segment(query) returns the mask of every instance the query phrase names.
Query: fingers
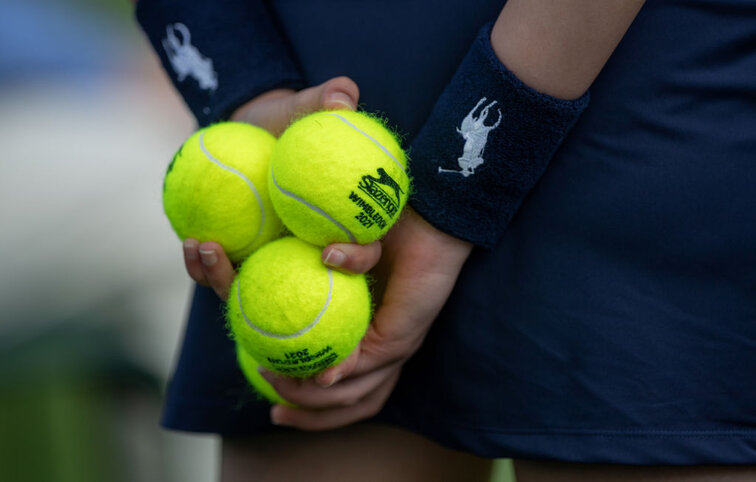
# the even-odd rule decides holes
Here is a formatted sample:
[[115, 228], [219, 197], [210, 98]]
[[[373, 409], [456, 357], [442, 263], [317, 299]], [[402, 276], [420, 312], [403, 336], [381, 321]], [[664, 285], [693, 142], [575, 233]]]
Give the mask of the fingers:
[[218, 296], [223, 300], [227, 299], [230, 287], [236, 273], [232, 264], [219, 244], [214, 242], [207, 242], [199, 244], [197, 240], [189, 238], [185, 241], [183, 246], [186, 270], [191, 278], [199, 284], [212, 287]]
[[381, 306], [358, 347], [345, 359], [340, 363], [323, 371], [314, 378], [314, 383], [322, 388], [326, 388], [343, 384], [354, 378], [395, 365], [400, 365], [411, 355], [422, 340], [422, 336], [410, 332], [401, 334], [389, 332], [380, 328], [388, 317], [392, 321], [406, 322], [406, 318], [389, 307]]
[[352, 110], [356, 110], [359, 100], [359, 89], [356, 83], [351, 79], [344, 76], [331, 79], [323, 84], [322, 83], [323, 90], [320, 103], [323, 109], [332, 110], [345, 109]]
[[355, 110], [359, 101], [359, 89], [356, 83], [349, 78], [344, 76], [331, 79], [319, 85], [307, 88], [297, 92], [290, 89], [275, 89], [258, 96], [241, 106], [232, 113], [231, 120], [249, 123], [263, 127], [276, 136], [280, 135], [292, 121], [303, 115], [322, 110], [346, 109]]
[[273, 386], [278, 394], [288, 401], [303, 409], [318, 409], [337, 408], [356, 404], [392, 375], [399, 367], [398, 363], [369, 373], [363, 376], [344, 381], [329, 388], [320, 387], [313, 379], [299, 379], [280, 376], [265, 370], [261, 371], [262, 376]]
[[358, 362], [361, 350], [359, 345], [349, 356], [340, 363], [323, 371], [315, 377], [315, 383], [321, 387], [326, 388], [331, 386], [337, 383], [354, 370]]
[[382, 383], [365, 397], [354, 404], [326, 410], [309, 410], [281, 405], [274, 406], [271, 410], [271, 419], [274, 424], [296, 427], [303, 430], [322, 430], [338, 428], [376, 415], [384, 405], [395, 385], [401, 371], [397, 369]]
[[322, 257], [323, 263], [327, 266], [344, 272], [357, 274], [366, 272], [373, 268], [378, 262], [381, 256], [381, 244], [378, 240], [369, 244], [364, 245], [345, 243], [337, 243], [329, 245], [323, 250]]
[[196, 239], [188, 238], [183, 242], [183, 251], [185, 267], [189, 276], [196, 282], [204, 286], [208, 286], [208, 283], [205, 277], [200, 259], [198, 249], [199, 243]]
[[[407, 310], [392, 302], [386, 303], [385, 299], [383, 304], [379, 307], [365, 335], [359, 344], [359, 355], [352, 354], [341, 363], [323, 372], [320, 376], [325, 377], [338, 377], [342, 383], [347, 380], [396, 363], [402, 364], [415, 352], [422, 342], [427, 329], [423, 328], [421, 320], [407, 315]], [[332, 380], [323, 379], [324, 384]], [[337, 372], [331, 376], [330, 371]]]
[[325, 109], [329, 110], [342, 109], [355, 110], [358, 104], [359, 98], [359, 89], [357, 85], [354, 81], [347, 77], [342, 76], [331, 79], [319, 85], [301, 90], [292, 98], [293, 102], [291, 107], [292, 115], [299, 115], [313, 112]]
[[341, 109], [356, 110], [359, 100], [359, 89], [356, 83], [348, 77], [340, 76], [327, 81], [314, 88], [319, 97], [316, 107], [312, 110], [318, 110], [325, 109], [332, 110]]

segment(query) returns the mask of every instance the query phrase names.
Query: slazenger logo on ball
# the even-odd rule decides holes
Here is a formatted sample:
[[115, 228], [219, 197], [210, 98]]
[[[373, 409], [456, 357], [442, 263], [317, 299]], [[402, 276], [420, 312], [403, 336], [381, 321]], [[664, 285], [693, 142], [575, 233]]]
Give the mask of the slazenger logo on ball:
[[[403, 191], [395, 180], [389, 176], [387, 172], [382, 168], [377, 168], [378, 178], [368, 175], [363, 176], [358, 187], [361, 190], [373, 199], [389, 216], [394, 217], [399, 210], [400, 196]], [[396, 202], [382, 186], [386, 186], [393, 189]]]
[[[378, 177], [367, 175], [362, 176], [357, 188], [364, 193], [377, 204], [378, 208], [384, 211], [389, 217], [394, 218], [400, 210], [400, 196], [404, 192], [396, 181], [382, 168], [377, 168]], [[376, 225], [379, 229], [384, 229], [387, 225], [387, 221], [376, 209], [373, 205], [360, 196], [352, 190], [349, 195], [349, 199], [361, 210], [355, 217], [363, 227], [369, 228]], [[389, 191], [387, 188], [393, 189], [393, 196]]]

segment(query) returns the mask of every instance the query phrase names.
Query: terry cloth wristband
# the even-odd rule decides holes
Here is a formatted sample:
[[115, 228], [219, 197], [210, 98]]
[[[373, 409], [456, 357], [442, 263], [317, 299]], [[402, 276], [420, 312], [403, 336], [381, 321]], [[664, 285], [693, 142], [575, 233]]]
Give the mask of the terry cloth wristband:
[[138, 0], [136, 16], [176, 87], [201, 126], [225, 119], [239, 106], [248, 100], [273, 88], [303, 88], [304, 81], [293, 60], [287, 44], [277, 30], [274, 22], [263, 1], [256, 0]]
[[589, 93], [573, 101], [559, 99], [537, 92], [524, 84], [497, 59], [490, 42], [492, 23], [483, 28], [449, 84], [435, 105], [429, 118], [411, 146], [411, 167], [415, 191], [410, 201], [414, 209], [429, 222], [442, 231], [485, 247], [494, 246], [523, 200], [539, 179], [560, 144], [589, 102]]

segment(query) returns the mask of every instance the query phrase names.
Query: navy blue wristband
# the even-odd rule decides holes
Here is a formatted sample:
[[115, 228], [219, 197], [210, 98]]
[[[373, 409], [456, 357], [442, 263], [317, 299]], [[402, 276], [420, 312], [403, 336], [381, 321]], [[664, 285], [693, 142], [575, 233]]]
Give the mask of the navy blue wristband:
[[414, 189], [410, 202], [414, 209], [429, 222], [442, 231], [485, 247], [495, 245], [523, 200], [539, 179], [560, 144], [588, 103], [588, 92], [575, 101], [562, 100], [538, 92], [525, 85], [503, 66], [494, 53], [490, 41], [491, 23], [483, 28], [449, 84], [437, 102], [428, 120], [412, 144], [410, 152]]
[[292, 58], [288, 45], [275, 27], [275, 22], [262, 0], [138, 0], [136, 16], [176, 87], [201, 125], [225, 119], [239, 106], [249, 99], [274, 88], [289, 88], [298, 89], [304, 87], [304, 81]]

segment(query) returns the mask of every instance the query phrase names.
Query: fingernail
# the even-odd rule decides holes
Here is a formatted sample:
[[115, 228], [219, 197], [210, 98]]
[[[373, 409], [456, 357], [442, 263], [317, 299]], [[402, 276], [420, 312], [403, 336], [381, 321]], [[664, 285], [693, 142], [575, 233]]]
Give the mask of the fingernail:
[[270, 414], [271, 422], [274, 425], [284, 425], [283, 421], [281, 419], [281, 407], [277, 405], [276, 405], [271, 408]]
[[350, 96], [344, 93], [340, 92], [336, 92], [329, 95], [325, 100], [329, 103], [334, 103], [343, 104], [344, 108], [350, 110], [354, 110], [355, 108], [354, 104]]
[[192, 240], [186, 240], [183, 245], [184, 252], [187, 259], [192, 261], [197, 259], [197, 243]]
[[323, 262], [326, 266], [335, 267], [337, 268], [342, 266], [346, 260], [346, 254], [339, 250], [334, 248], [329, 251], [326, 257]]
[[330, 387], [335, 384], [343, 378], [343, 374], [341, 373], [336, 373], [338, 374], [334, 375], [330, 382], [326, 381], [325, 383], [320, 383], [321, 387], [326, 388]]
[[199, 253], [201, 258], [202, 263], [206, 266], [212, 266], [216, 264], [218, 260], [216, 253], [212, 250], [207, 250], [199, 249]]

